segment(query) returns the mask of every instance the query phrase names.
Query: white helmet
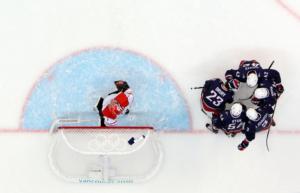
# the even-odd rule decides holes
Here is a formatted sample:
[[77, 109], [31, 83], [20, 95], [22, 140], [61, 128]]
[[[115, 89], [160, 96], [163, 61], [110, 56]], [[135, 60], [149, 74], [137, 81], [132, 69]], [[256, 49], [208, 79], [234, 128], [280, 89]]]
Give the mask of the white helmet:
[[240, 116], [241, 112], [242, 114], [243, 109], [242, 105], [240, 103], [237, 103], [233, 104], [230, 110], [230, 114], [234, 117], [236, 117]]
[[257, 120], [258, 116], [259, 116], [257, 111], [255, 109], [251, 108], [249, 108], [246, 113], [246, 115], [249, 119], [253, 121]]
[[257, 88], [254, 93], [254, 97], [258, 99], [263, 99], [267, 97], [268, 97], [269, 93], [268, 89], [266, 88]]
[[254, 72], [252, 72], [248, 74], [247, 77], [247, 85], [251, 88], [255, 87], [256, 86], [258, 81], [258, 77], [256, 73]]

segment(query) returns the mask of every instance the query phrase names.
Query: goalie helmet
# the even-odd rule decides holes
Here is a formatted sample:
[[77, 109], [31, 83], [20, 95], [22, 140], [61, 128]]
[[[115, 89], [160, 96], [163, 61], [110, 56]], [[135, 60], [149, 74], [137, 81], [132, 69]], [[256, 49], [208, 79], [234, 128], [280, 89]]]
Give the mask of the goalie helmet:
[[255, 72], [251, 72], [247, 75], [247, 79], [246, 82], [249, 87], [252, 88], [256, 86], [258, 82], [258, 77], [256, 73]]
[[258, 99], [263, 99], [267, 97], [268, 97], [269, 93], [267, 88], [258, 88], [255, 90], [254, 97]]
[[258, 116], [259, 116], [257, 111], [255, 109], [251, 108], [249, 108], [246, 113], [246, 116], [252, 121], [253, 121], [257, 120]]
[[230, 114], [234, 117], [239, 117], [241, 114], [243, 110], [243, 108], [241, 104], [240, 103], [236, 103], [234, 104], [233, 104], [230, 110]]
[[129, 87], [128, 83], [126, 81], [120, 80], [118, 80], [114, 82], [115, 85], [118, 91], [121, 92], [119, 91], [125, 92]]

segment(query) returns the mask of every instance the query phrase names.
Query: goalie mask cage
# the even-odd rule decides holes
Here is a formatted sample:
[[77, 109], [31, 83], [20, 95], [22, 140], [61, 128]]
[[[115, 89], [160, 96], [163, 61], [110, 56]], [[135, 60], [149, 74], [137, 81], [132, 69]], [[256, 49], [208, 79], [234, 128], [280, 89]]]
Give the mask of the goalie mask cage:
[[53, 141], [50, 148], [49, 157], [50, 166], [56, 175], [68, 181], [83, 183], [129, 183], [145, 181], [151, 178], [157, 172], [162, 161], [162, 151], [161, 146], [152, 127], [138, 126], [124, 126], [110, 127], [88, 126], [78, 126], [81, 121], [63, 120], [58, 120], [52, 125], [51, 132], [53, 137]]

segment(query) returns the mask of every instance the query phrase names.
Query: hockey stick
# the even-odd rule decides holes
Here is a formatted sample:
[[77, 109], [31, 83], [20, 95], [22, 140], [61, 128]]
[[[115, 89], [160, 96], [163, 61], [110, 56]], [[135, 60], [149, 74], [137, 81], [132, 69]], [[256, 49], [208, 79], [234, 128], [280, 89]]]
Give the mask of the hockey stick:
[[[211, 120], [211, 126], [212, 128], [210, 128], [208, 127], [209, 123], [208, 126], [206, 123], [206, 128], [212, 132], [215, 133], [217, 133], [212, 129], [213, 127], [212, 121], [212, 117], [210, 116], [209, 115], [201, 106], [201, 110], [204, 115], [208, 117], [207, 118]], [[195, 87], [191, 88], [191, 90], [196, 89], [202, 89], [205, 87]]]
[[211, 117], [204, 111], [205, 110], [201, 108], [201, 111], [210, 119], [212, 119], [212, 117]]
[[192, 90], [203, 89], [203, 87], [191, 87], [190, 89]]
[[[213, 129], [214, 125], [213, 127], [212, 117], [207, 114], [207, 111], [206, 113], [202, 107], [201, 110], [211, 121], [211, 124], [207, 123], [205, 126], [207, 129], [214, 133], [218, 133], [218, 129], [217, 131]], [[211, 127], [212, 128], [209, 127], [210, 125]]]
[[[266, 138], [266, 143], [267, 151], [269, 152], [268, 140], [270, 132], [272, 126], [272, 124], [268, 130]], [[275, 112], [277, 104], [277, 102], [274, 107], [274, 114], [273, 112], [271, 120], [273, 123], [273, 119]]]
[[[270, 132], [272, 126], [270, 126], [270, 128], [268, 130], [266, 138], [266, 144], [267, 150], [269, 153], [270, 150], [269, 149], [268, 140]], [[271, 121], [273, 121], [273, 119], [275, 112], [277, 104], [277, 101], [274, 107], [274, 111], [272, 115]], [[271, 69], [273, 65], [275, 62], [274, 60], [273, 60], [268, 69]]]
[[268, 69], [271, 69], [273, 65], [275, 62], [274, 60], [273, 60]]
[[252, 98], [254, 94], [253, 93], [250, 97], [242, 99], [238, 99], [241, 101], [243, 101], [248, 100]]

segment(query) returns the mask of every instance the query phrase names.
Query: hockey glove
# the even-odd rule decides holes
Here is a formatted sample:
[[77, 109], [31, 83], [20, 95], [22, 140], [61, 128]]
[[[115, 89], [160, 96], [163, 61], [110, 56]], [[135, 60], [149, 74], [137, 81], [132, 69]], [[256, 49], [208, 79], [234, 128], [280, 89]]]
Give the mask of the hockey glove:
[[241, 144], [238, 145], [238, 149], [241, 151], [242, 151], [248, 147], [249, 143], [250, 142], [246, 139], [244, 139]]
[[218, 133], [218, 129], [216, 128], [212, 125], [208, 123], [205, 125], [207, 129], [216, 134]]
[[279, 94], [279, 96], [284, 92], [284, 88], [282, 84], [281, 83], [276, 85], [276, 89]]
[[227, 86], [225, 86], [231, 90], [236, 91], [237, 91], [239, 87], [240, 83], [240, 81], [236, 79], [231, 79], [233, 80], [230, 80], [226, 82], [227, 84]]
[[260, 100], [255, 97], [254, 96], [251, 100], [251, 103], [259, 106], [260, 101], [258, 101]]

